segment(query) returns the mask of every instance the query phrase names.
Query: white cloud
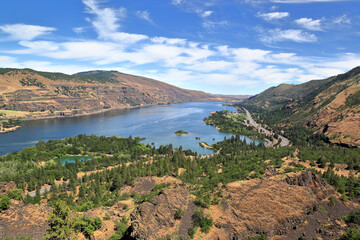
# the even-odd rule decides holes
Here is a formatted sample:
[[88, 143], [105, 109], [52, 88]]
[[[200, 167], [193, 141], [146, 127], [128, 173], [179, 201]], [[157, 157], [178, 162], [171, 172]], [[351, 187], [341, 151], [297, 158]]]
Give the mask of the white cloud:
[[[191, 41], [182, 38], [152, 37], [120, 31], [121, 27], [121, 21], [125, 15], [117, 10], [109, 8], [102, 9], [96, 0], [83, 0], [86, 4], [88, 13], [92, 14], [90, 21], [98, 34], [98, 40], [75, 40], [71, 39], [54, 41], [26, 40], [19, 41], [19, 49], [7, 53], [14, 54], [28, 54], [32, 56], [40, 56], [43, 61], [32, 61], [18, 62], [16, 58], [8, 56], [0, 56], [0, 63], [8, 67], [28, 67], [46, 71], [56, 71], [70, 73], [92, 69], [113, 69], [128, 73], [150, 77], [183, 87], [202, 89], [206, 91], [229, 93], [246, 93], [242, 89], [257, 86], [253, 91], [261, 90], [275, 84], [286, 82], [290, 83], [307, 81], [313, 79], [319, 79], [348, 70], [360, 64], [360, 54], [340, 54], [331, 58], [320, 58], [300, 56], [289, 51], [242, 48], [233, 48], [226, 45], [208, 44]], [[313, 42], [317, 40], [315, 35], [299, 30], [294, 29], [282, 30], [277, 28], [269, 31], [263, 31], [263, 41], [270, 42], [292, 41], [299, 42]], [[204, 22], [210, 22], [209, 28], [228, 24], [226, 21], [220, 24], [213, 24], [209, 21], [212, 17], [210, 13], [208, 17], [204, 17]], [[66, 64], [54, 64], [51, 62], [59, 62], [66, 59]], [[104, 23], [104, 28], [100, 29], [101, 23]], [[276, 14], [275, 18], [282, 14]]]
[[150, 13], [146, 10], [144, 11], [138, 11], [136, 12], [136, 16], [141, 19], [153, 24], [153, 22], [150, 16]]
[[314, 20], [311, 18], [302, 18], [295, 20], [295, 23], [304, 28], [309, 29], [307, 30], [318, 31], [322, 31], [321, 24], [321, 19]]
[[56, 28], [51, 27], [47, 27], [35, 25], [17, 24], [6, 24], [8, 25], [4, 25], [0, 26], [0, 30], [4, 33], [10, 35], [10, 39], [13, 40], [32, 40], [40, 36], [48, 34], [54, 31], [56, 31]]
[[287, 41], [292, 41], [300, 43], [311, 42], [315, 42], [317, 41], [317, 37], [313, 34], [308, 33], [301, 30], [294, 29], [282, 30], [278, 28], [270, 30], [268, 32], [264, 34], [265, 33], [262, 34], [261, 39], [263, 42], [269, 43]]
[[115, 9], [111, 8], [100, 8], [98, 5], [98, 0], [83, 0], [83, 2], [86, 6], [86, 11], [90, 14], [95, 15], [95, 19], [88, 19], [91, 23], [95, 29], [101, 39], [114, 39], [114, 33], [118, 32], [120, 26], [119, 21], [126, 17], [126, 9], [124, 8]]
[[333, 23], [338, 24], [351, 24], [351, 22], [350, 18], [346, 17], [348, 16], [344, 14], [344, 15], [341, 16], [334, 19]]
[[266, 20], [266, 21], [270, 21], [276, 19], [281, 19], [289, 16], [290, 14], [287, 12], [272, 12], [270, 13], [258, 13], [258, 16]]
[[182, 4], [185, 0], [172, 0], [172, 4], [177, 6]]
[[213, 11], [207, 10], [209, 11], [200, 10], [202, 9], [198, 9], [194, 11], [202, 18], [206, 18], [212, 15], [213, 13]]
[[187, 41], [186, 39], [174, 38], [158, 37], [154, 37], [150, 39], [152, 40], [151, 41], [155, 43], [174, 45], [184, 45], [188, 42]]
[[80, 34], [84, 32], [85, 30], [85, 28], [83, 27], [76, 27], [72, 29], [73, 31], [74, 32], [78, 34]]
[[126, 9], [124, 8], [115, 9], [111, 8], [101, 8], [98, 6], [99, 0], [83, 0], [83, 2], [86, 6], [86, 9], [89, 14], [95, 15], [95, 19], [87, 19], [91, 23], [97, 32], [100, 39], [105, 40], [119, 41], [125, 44], [132, 44], [137, 42], [148, 38], [147, 36], [140, 34], [127, 33], [118, 31], [121, 26], [118, 22], [126, 17]]
[[234, 63], [227, 61], [222, 60], [218, 61], [212, 61], [210, 60], [206, 61], [207, 60], [199, 62], [201, 61], [196, 62], [193, 64], [184, 66], [185, 69], [202, 72], [208, 73], [216, 71], [223, 71], [231, 69], [233, 66], [234, 68]]
[[211, 30], [216, 28], [219, 27], [228, 25], [228, 21], [224, 20], [220, 21], [212, 21], [208, 20], [210, 21], [204, 21], [202, 25], [203, 25], [204, 28]]
[[1, 56], [0, 54], [0, 68], [18, 68], [21, 66], [17, 63], [17, 59], [13, 57], [7, 56]]

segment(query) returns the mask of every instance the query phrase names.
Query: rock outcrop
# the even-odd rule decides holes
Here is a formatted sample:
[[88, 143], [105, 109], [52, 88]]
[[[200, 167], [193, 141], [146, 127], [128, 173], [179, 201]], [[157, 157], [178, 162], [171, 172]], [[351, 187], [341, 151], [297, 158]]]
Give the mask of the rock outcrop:
[[8, 182], [0, 182], [0, 195], [2, 195], [6, 194], [11, 190], [15, 188], [16, 188], [16, 184], [12, 181]]
[[0, 214], [0, 240], [8, 237], [12, 238], [21, 237], [26, 237], [31, 236], [31, 239], [41, 239], [46, 233], [46, 231], [49, 227], [47, 222], [48, 214], [51, 210], [51, 208], [43, 205], [31, 205], [33, 204], [26, 205], [21, 201], [16, 201], [12, 200], [10, 208]]
[[[222, 190], [224, 195], [228, 195], [228, 199], [224, 198], [218, 206], [212, 206], [208, 212], [214, 217], [214, 226], [210, 232], [206, 239], [242, 239], [253, 236], [264, 235], [268, 238], [278, 236], [282, 239], [288, 234], [301, 228], [306, 225], [311, 215], [319, 211], [319, 206], [326, 203], [329, 196], [334, 196], [336, 200], [336, 193], [332, 187], [327, 184], [318, 176], [310, 172], [305, 171], [298, 173], [293, 173], [285, 175], [276, 175], [270, 176], [263, 179], [254, 179], [247, 181], [232, 182], [226, 185]], [[338, 201], [337, 205], [342, 206], [344, 215], [351, 209], [345, 206], [342, 202]]]
[[[175, 219], [174, 215], [178, 209], [186, 210], [191, 203], [190, 195], [188, 189], [184, 186], [176, 186], [171, 189], [165, 189], [150, 202], [143, 202], [131, 215], [131, 224], [126, 237], [133, 239], [151, 239], [166, 238], [167, 235], [178, 236], [179, 232], [175, 227], [181, 225], [181, 221]], [[193, 214], [189, 213], [190, 217]], [[185, 219], [184, 215], [183, 219]]]

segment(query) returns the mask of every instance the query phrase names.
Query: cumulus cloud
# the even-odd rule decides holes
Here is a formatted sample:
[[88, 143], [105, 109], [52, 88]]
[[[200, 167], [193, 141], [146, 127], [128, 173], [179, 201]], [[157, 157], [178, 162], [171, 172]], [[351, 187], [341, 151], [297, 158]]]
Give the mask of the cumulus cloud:
[[314, 20], [311, 18], [302, 18], [295, 20], [295, 23], [304, 28], [309, 29], [307, 30], [318, 31], [322, 31], [321, 24], [321, 19]]
[[42, 36], [50, 33], [57, 30], [55, 29], [57, 28], [34, 25], [20, 24], [8, 24], [0, 26], [1, 33], [2, 32], [8, 34], [11, 40], [32, 40], [40, 36]]
[[300, 43], [311, 42], [315, 42], [317, 41], [317, 37], [313, 34], [308, 33], [301, 30], [296, 29], [292, 29], [282, 30], [278, 28], [275, 29], [272, 29], [267, 32], [268, 33], [262, 34], [261, 39], [263, 42], [270, 43], [288, 41], [292, 41]]
[[276, 19], [281, 19], [289, 16], [290, 14], [287, 12], [271, 12], [269, 13], [258, 13], [258, 16], [262, 18], [267, 21], [270, 21]]

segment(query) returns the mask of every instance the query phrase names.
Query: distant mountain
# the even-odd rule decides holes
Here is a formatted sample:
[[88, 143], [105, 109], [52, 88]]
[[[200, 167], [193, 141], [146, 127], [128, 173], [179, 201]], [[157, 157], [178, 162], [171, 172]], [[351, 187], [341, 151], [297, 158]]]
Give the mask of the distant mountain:
[[[29, 69], [6, 69], [2, 68], [0, 72], [0, 118], [40, 118], [81, 115], [95, 113], [111, 109], [117, 109], [150, 105], [174, 103], [188, 101], [222, 101], [226, 97], [221, 97], [203, 92], [183, 89], [155, 80], [143, 77], [130, 75], [114, 71], [92, 71], [69, 75], [61, 73], [42, 72]], [[10, 110], [16, 110], [16, 113]]]
[[331, 142], [351, 146], [360, 146], [360, 67], [357, 67], [346, 73], [338, 75], [322, 80], [315, 80], [297, 85], [282, 84], [276, 87], [272, 87], [259, 94], [249, 98], [242, 103], [243, 106], [250, 108], [256, 112], [266, 111], [271, 124], [279, 126], [300, 125], [305, 125], [317, 132], [325, 134]]

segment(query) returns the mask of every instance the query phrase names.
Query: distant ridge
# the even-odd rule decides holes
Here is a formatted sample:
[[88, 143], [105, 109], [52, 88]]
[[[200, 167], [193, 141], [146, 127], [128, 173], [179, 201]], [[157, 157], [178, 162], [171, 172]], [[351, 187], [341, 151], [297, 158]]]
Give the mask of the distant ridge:
[[222, 97], [204, 92], [184, 89], [162, 82], [153, 79], [121, 73], [116, 71], [100, 71], [102, 70], [83, 72], [71, 75], [61, 73], [45, 72], [28, 69], [0, 68], [0, 119], [18, 118], [25, 119], [50, 118], [57, 117], [85, 115], [115, 109], [135, 107], [151, 105], [175, 103], [187, 101], [222, 101], [228, 98]]

